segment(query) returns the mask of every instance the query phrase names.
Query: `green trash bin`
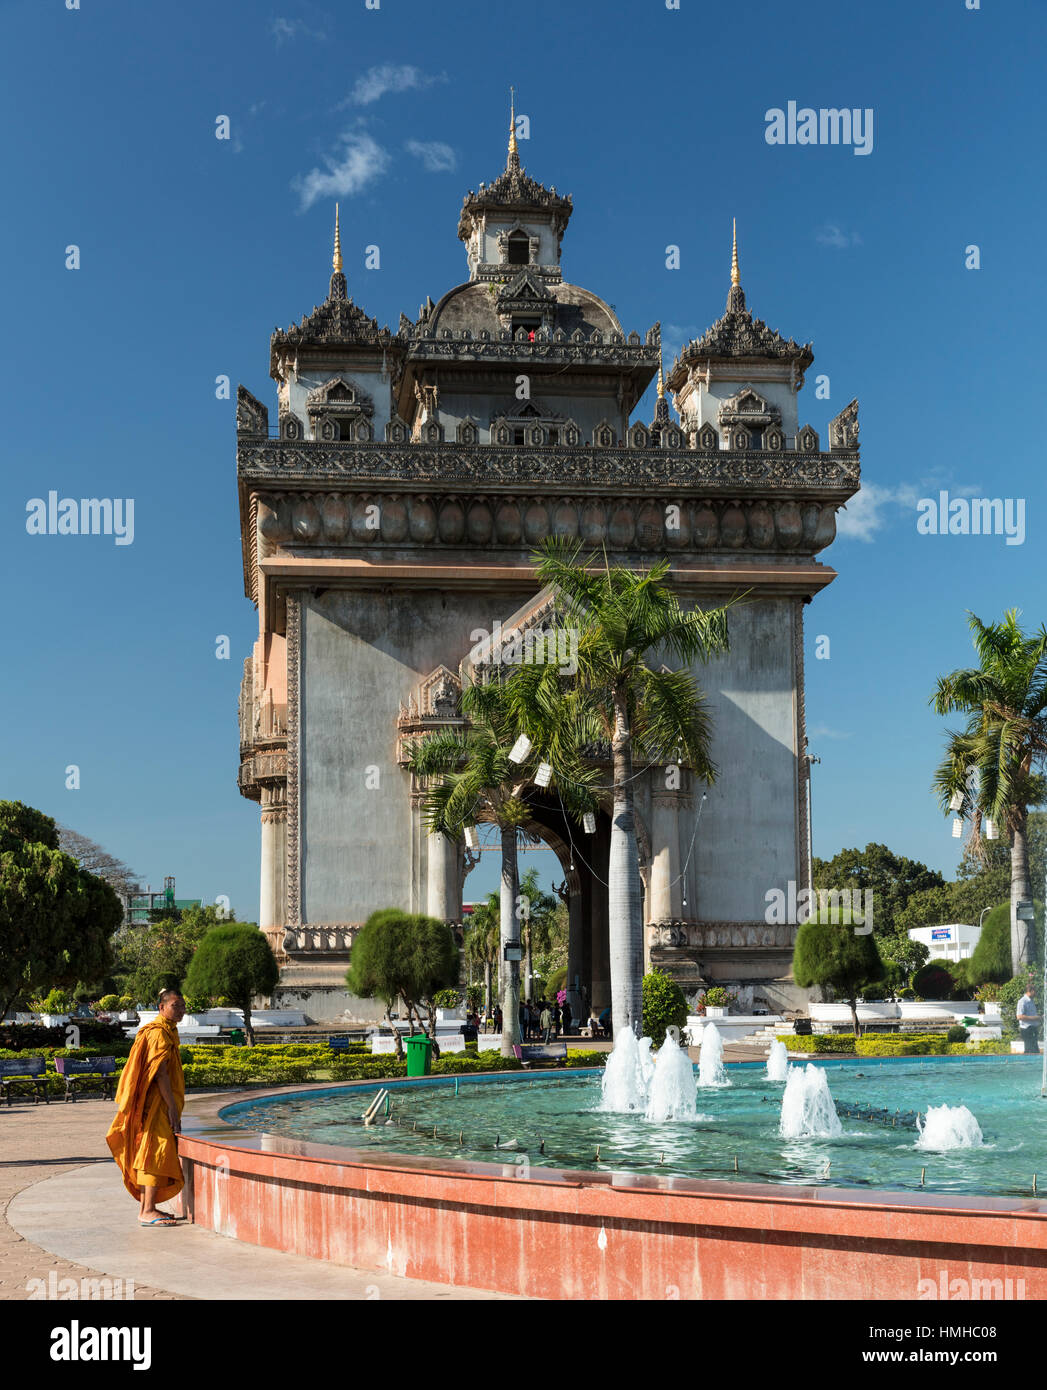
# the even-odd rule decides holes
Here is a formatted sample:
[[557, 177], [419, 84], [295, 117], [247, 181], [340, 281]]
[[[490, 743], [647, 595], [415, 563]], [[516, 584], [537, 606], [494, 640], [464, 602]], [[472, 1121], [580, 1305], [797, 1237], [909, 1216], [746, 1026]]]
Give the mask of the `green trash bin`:
[[431, 1071], [431, 1062], [432, 1042], [426, 1035], [409, 1035], [405, 1040], [407, 1051], [407, 1073], [408, 1077], [429, 1075]]
[[230, 1033], [230, 1040], [233, 1046], [243, 1046], [245, 1041], [245, 1035], [243, 1030], [239, 1028], [233, 1028]]

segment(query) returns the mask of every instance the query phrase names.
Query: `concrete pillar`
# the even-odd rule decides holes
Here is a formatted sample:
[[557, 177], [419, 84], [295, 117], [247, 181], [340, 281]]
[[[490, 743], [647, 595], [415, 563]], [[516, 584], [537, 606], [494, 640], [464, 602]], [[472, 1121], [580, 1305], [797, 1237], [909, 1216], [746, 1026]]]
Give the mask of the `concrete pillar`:
[[266, 809], [261, 814], [261, 854], [259, 928], [269, 936], [275, 952], [282, 949], [282, 940], [286, 925], [286, 811], [282, 809]]
[[568, 964], [566, 988], [567, 1000], [572, 1012], [572, 1017], [576, 1022], [581, 1020], [583, 1005], [579, 987], [583, 977], [583, 905], [580, 887], [576, 886], [570, 893], [568, 902], [569, 924], [568, 951]]
[[461, 914], [461, 905], [459, 899], [459, 846], [440, 832], [427, 836], [427, 914], [440, 920], [459, 921]]

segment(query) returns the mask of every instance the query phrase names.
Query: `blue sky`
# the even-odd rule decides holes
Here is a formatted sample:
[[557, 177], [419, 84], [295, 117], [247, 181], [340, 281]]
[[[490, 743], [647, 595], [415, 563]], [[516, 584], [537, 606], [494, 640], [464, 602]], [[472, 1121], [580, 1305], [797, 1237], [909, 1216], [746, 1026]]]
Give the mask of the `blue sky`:
[[[988, 619], [1017, 604], [1032, 627], [1047, 619], [1040, 565], [1043, 503], [1042, 80], [1047, 14], [1039, 0], [967, 9], [964, 0], [785, 6], [774, 0], [714, 6], [699, 0], [530, 0], [522, 23], [501, 27], [503, 7], [467, 0], [232, 3], [144, 5], [126, 0], [7, 0], [1, 98], [7, 214], [0, 223], [7, 412], [1, 490], [9, 636], [0, 681], [6, 720], [0, 796], [25, 800], [99, 841], [156, 886], [173, 872], [180, 896], [229, 897], [241, 917], [257, 916], [258, 811], [237, 794], [237, 688], [257, 618], [243, 594], [235, 481], [233, 402], [215, 399], [215, 377], [225, 373], [271, 404], [267, 339], [326, 296], [333, 200], [341, 200], [345, 268], [355, 300], [389, 327], [467, 276], [456, 228], [462, 194], [503, 167], [509, 83], [532, 127], [520, 155], [531, 174], [575, 197], [564, 249], [565, 275], [611, 300], [628, 332], [658, 321], [675, 348], [721, 315], [728, 283], [731, 216], [738, 217], [742, 281], [755, 314], [816, 350], [800, 410], [818, 430], [855, 394], [860, 398], [864, 493], [825, 559], [840, 577], [807, 611], [808, 718], [816, 768], [815, 853], [876, 840], [951, 873], [958, 851], [928, 789], [943, 729], [926, 705], [937, 675], [970, 660], [965, 608]], [[939, 491], [1026, 499], [1026, 538], [917, 535], [915, 501]], [[134, 538], [27, 535], [26, 501], [58, 494], [135, 499]], [[767, 144], [764, 112], [788, 105], [873, 109], [873, 149]], [[468, 880], [471, 895], [493, 884], [495, 855], [489, 865]], [[830, 374], [830, 401], [814, 400], [816, 374]], [[364, 246], [377, 243], [382, 269], [364, 270]], [[681, 246], [681, 269], [665, 269], [667, 244]], [[830, 637], [830, 660], [813, 659], [819, 634]], [[232, 660], [215, 660], [218, 636], [230, 637]], [[981, 269], [965, 269], [967, 246], [979, 246]], [[80, 247], [80, 270], [65, 269], [68, 245]], [[230, 140], [214, 138], [218, 116], [230, 117]], [[80, 767], [80, 789], [65, 789], [68, 765]]]

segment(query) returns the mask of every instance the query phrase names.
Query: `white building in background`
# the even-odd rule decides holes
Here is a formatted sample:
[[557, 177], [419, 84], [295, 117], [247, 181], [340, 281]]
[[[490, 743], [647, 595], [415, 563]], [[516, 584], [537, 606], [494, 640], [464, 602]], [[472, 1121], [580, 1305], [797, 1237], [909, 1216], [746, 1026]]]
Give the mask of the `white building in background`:
[[911, 940], [921, 943], [928, 947], [931, 959], [942, 959], [957, 961], [970, 958], [980, 935], [981, 927], [965, 924], [942, 924], [911, 929], [908, 933]]

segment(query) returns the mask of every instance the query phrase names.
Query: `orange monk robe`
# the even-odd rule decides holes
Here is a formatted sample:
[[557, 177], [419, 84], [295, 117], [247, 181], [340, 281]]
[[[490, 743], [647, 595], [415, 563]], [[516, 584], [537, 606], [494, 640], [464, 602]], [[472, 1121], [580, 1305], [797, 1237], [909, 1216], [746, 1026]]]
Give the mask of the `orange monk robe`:
[[140, 1201], [143, 1187], [156, 1187], [158, 1203], [178, 1194], [184, 1185], [175, 1136], [170, 1123], [165, 1102], [156, 1078], [166, 1060], [171, 1091], [180, 1116], [184, 1103], [185, 1091], [177, 1028], [161, 1015], [140, 1029], [122, 1073], [116, 1095], [117, 1113], [107, 1134], [107, 1142], [122, 1173], [125, 1188]]

